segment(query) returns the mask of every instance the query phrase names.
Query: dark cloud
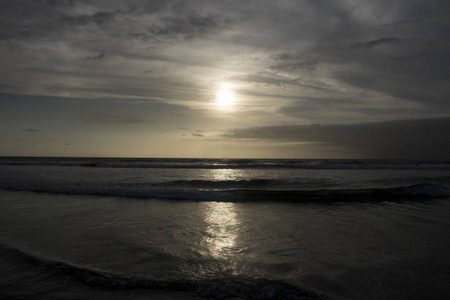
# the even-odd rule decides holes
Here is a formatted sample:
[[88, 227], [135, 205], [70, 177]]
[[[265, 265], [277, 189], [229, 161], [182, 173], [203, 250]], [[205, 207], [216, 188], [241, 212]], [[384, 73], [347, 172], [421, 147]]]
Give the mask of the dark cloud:
[[300, 53], [283, 53], [275, 56], [274, 58], [275, 64], [270, 66], [269, 69], [273, 71], [291, 72], [295, 70], [310, 71], [314, 70], [319, 61], [311, 59]]
[[385, 37], [365, 42], [358, 43], [351, 46], [351, 48], [355, 49], [362, 48], [372, 48], [379, 45], [393, 43], [398, 42], [401, 40], [399, 38], [391, 37]]
[[177, 17], [171, 16], [164, 17], [159, 20], [160, 24], [152, 24], [149, 30], [149, 33], [160, 38], [171, 39], [191, 39], [204, 36], [224, 27], [232, 24], [236, 22], [235, 20], [218, 15], [199, 15], [193, 14], [185, 17], [175, 16]]
[[[189, 2], [171, 1], [143, 1], [139, 0], [118, 2], [92, 1], [61, 2], [45, 1], [22, 1], [18, 0], [0, 4], [0, 41], [0, 57], [4, 58], [0, 72], [0, 92], [61, 96], [69, 94], [82, 97], [91, 96], [132, 95], [139, 96], [150, 95], [154, 97], [171, 98], [171, 87], [184, 85], [192, 87], [198, 84], [190, 80], [183, 80], [183, 74], [172, 73], [162, 79], [161, 72], [145, 73], [153, 77], [151, 81], [138, 76], [151, 68], [158, 70], [173, 68], [188, 73], [187, 68], [208, 64], [201, 53], [195, 56], [178, 52], [167, 54], [164, 49], [178, 43], [183, 43], [216, 34], [235, 23], [234, 16], [227, 16], [212, 8], [200, 8]], [[102, 60], [102, 66], [93, 67], [91, 63]], [[146, 64], [145, 70], [137, 70]], [[86, 80], [94, 76], [95, 81]], [[189, 93], [184, 93], [185, 97], [190, 97]], [[141, 84], [145, 79], [146, 85]]]
[[30, 132], [38, 132], [39, 130], [38, 129], [34, 129], [30, 128], [31, 129], [26, 129], [23, 131]]
[[[367, 121], [372, 121], [377, 120], [379, 116], [383, 116], [388, 119], [403, 118], [409, 117], [414, 118], [422, 117], [430, 113], [421, 109], [417, 109], [400, 105], [395, 106], [389, 105], [384, 105], [375, 101], [374, 102], [365, 100], [369, 95], [361, 93], [360, 97], [355, 98], [337, 97], [322, 97], [318, 98], [310, 97], [304, 97], [300, 100], [294, 101], [279, 108], [277, 111], [282, 114], [288, 116], [304, 120], [326, 120], [326, 124], [341, 123], [348, 123], [357, 122], [363, 119]], [[342, 119], [345, 115], [345, 120]]]
[[112, 12], [101, 11], [95, 13], [91, 15], [82, 15], [76, 16], [62, 15], [58, 21], [60, 24], [71, 27], [82, 26], [97, 26], [101, 27], [110, 24], [115, 21], [116, 14]]
[[[224, 26], [236, 23], [233, 18], [222, 15], [218, 12], [206, 12], [191, 7], [186, 3], [175, 1], [133, 1], [119, 2], [89, 1], [27, 1], [17, 0], [2, 4], [0, 14], [1, 20], [0, 39], [35, 39], [57, 40], [71, 43], [92, 41], [92, 39], [101, 39], [108, 38], [114, 43], [120, 43], [125, 38], [137, 37], [141, 39], [151, 37], [183, 39], [190, 39], [212, 33]], [[157, 42], [162, 40], [153, 39]]]
[[420, 17], [415, 17], [410, 19], [402, 20], [390, 23], [383, 24], [380, 26], [397, 26], [401, 25], [416, 24], [424, 20]]
[[104, 53], [100, 53], [97, 55], [91, 56], [87, 56], [86, 59], [91, 60], [101, 60], [105, 58], [106, 58], [107, 55]]
[[442, 118], [406, 120], [338, 125], [322, 125], [318, 124], [306, 125], [278, 126], [248, 128], [231, 130], [225, 136], [229, 138], [240, 139], [254, 139], [271, 140], [285, 142], [298, 142], [321, 143], [328, 147], [342, 147], [358, 151], [362, 157], [371, 158], [450, 158], [450, 117]]
[[198, 133], [192, 133], [191, 135], [195, 137], [206, 137], [202, 134]]
[[335, 73], [336, 78], [355, 87], [385, 93], [402, 99], [424, 103], [428, 105], [438, 105], [443, 107], [447, 112], [450, 107], [450, 103], [447, 98], [450, 94], [450, 88], [448, 81], [435, 75], [434, 77], [428, 78], [422, 74], [420, 70], [427, 67], [418, 65], [414, 67], [405, 65], [400, 67], [405, 70], [412, 69], [410, 75], [397, 74], [381, 70], [369, 70], [359, 69], [343, 70]]
[[73, 6], [77, 3], [75, 2], [80, 2], [82, 1], [70, 0], [31, 0], [34, 2], [41, 4], [47, 5], [51, 7], [68, 7]]
[[178, 127], [177, 129], [181, 130], [183, 131], [182, 136], [187, 136], [189, 134], [194, 137], [204, 137], [206, 136], [200, 133], [204, 131], [202, 130], [194, 130], [187, 127]]
[[328, 91], [328, 88], [316, 85], [309, 84], [303, 83], [301, 78], [292, 78], [285, 76], [272, 72], [262, 72], [258, 74], [250, 74], [243, 76], [236, 76], [231, 78], [237, 81], [241, 81], [250, 83], [254, 83], [266, 85], [271, 85], [284, 88], [285, 87], [291, 86], [322, 91]]

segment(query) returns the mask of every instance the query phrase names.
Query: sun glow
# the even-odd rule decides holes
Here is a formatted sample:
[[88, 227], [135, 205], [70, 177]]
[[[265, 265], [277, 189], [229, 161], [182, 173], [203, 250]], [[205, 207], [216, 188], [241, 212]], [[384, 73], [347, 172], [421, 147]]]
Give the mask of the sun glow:
[[234, 104], [235, 100], [235, 96], [233, 92], [229, 89], [220, 89], [216, 94], [217, 105], [223, 108], [230, 107]]

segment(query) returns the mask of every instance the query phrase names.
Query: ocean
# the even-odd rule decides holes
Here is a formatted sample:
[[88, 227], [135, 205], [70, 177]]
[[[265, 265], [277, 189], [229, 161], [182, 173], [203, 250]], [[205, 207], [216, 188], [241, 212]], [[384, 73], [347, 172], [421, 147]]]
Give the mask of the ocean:
[[0, 157], [0, 299], [440, 299], [450, 299], [450, 161], [416, 160], [296, 160], [262, 159], [164, 159]]

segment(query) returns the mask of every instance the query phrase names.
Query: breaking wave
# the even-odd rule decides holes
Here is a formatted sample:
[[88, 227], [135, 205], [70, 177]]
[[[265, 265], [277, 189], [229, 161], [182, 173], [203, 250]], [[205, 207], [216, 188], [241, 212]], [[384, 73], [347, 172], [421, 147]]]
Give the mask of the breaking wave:
[[[302, 203], [303, 202], [331, 202], [354, 201], [370, 201], [401, 200], [417, 198], [441, 198], [450, 197], [450, 189], [444, 185], [424, 184], [418, 184], [407, 186], [388, 188], [332, 189], [294, 190], [258, 189], [249, 182], [247, 188], [237, 187], [230, 182], [220, 182], [221, 188], [213, 189], [186, 189], [178, 188], [167, 189], [150, 186], [144, 184], [128, 185], [123, 184], [113, 185], [72, 186], [40, 185], [16, 186], [2, 187], [6, 190], [39, 192], [43, 193], [75, 195], [114, 196], [119, 197], [153, 199], [181, 200], [200, 201], [270, 201], [281, 202], [285, 201]], [[235, 189], [229, 187], [234, 185]], [[196, 182], [190, 184], [196, 184]]]
[[69, 280], [74, 279], [92, 287], [98, 287], [104, 290], [152, 289], [157, 290], [187, 292], [193, 295], [210, 299], [221, 299], [233, 297], [248, 299], [264, 299], [268, 300], [287, 299], [329, 299], [324, 296], [304, 290], [280, 281], [261, 278], [251, 278], [235, 275], [214, 276], [210, 278], [181, 278], [145, 275], [120, 274], [76, 265], [54, 259], [33, 251], [10, 246], [3, 242], [0, 245], [1, 256], [21, 265], [36, 268], [46, 276]]

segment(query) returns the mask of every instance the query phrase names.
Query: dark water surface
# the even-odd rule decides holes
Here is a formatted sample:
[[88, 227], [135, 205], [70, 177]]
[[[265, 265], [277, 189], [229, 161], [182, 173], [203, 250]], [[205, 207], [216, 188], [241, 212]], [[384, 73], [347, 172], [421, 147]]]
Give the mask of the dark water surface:
[[323, 296], [335, 299], [447, 299], [450, 292], [450, 221], [449, 164], [445, 162], [392, 161], [274, 160], [179, 160], [167, 159], [141, 160], [109, 159], [1, 158], [0, 166], [0, 295], [6, 299], [262, 299], [319, 299]]

